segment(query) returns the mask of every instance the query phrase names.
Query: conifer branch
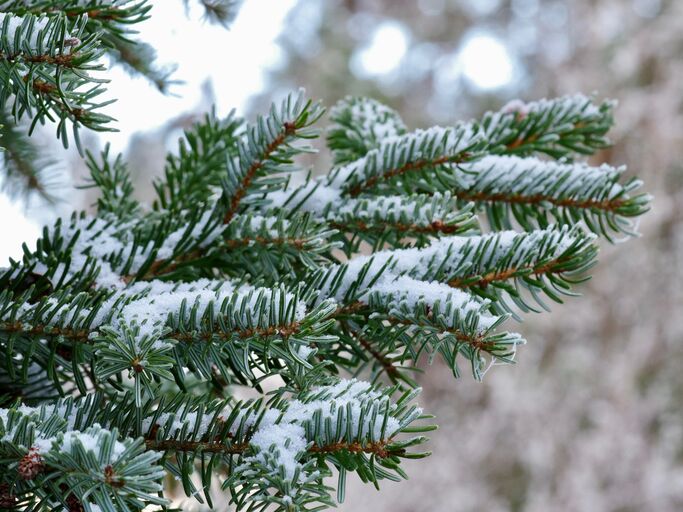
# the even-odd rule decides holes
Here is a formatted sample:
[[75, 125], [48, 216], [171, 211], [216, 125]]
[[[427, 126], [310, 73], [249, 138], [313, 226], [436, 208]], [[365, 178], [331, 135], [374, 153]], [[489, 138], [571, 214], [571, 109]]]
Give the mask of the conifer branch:
[[247, 195], [266, 192], [283, 181], [271, 180], [274, 174], [292, 172], [292, 159], [296, 154], [312, 151], [306, 147], [296, 147], [292, 145], [295, 141], [315, 137], [317, 133], [309, 127], [319, 119], [324, 111], [317, 105], [305, 100], [301, 91], [296, 98], [292, 95], [288, 96], [277, 109], [274, 104], [269, 116], [257, 119], [256, 124], [246, 126], [244, 138], [238, 144], [237, 149], [238, 157], [229, 161], [229, 180], [223, 180], [223, 192], [221, 200], [225, 205], [223, 220], [224, 224], [228, 224], [238, 212]]
[[330, 176], [330, 184], [339, 188], [353, 197], [373, 188], [382, 183], [399, 177], [410, 182], [418, 180], [425, 169], [429, 169], [437, 177], [441, 168], [464, 162], [474, 157], [483, 146], [483, 139], [469, 125], [459, 125], [451, 128], [443, 128], [437, 127], [426, 130], [420, 130], [385, 141], [378, 148], [370, 150], [361, 158], [334, 170]]
[[[373, 483], [404, 478], [403, 459], [427, 456], [413, 451], [432, 427], [415, 424], [424, 415], [412, 402], [419, 386], [410, 374], [423, 359], [441, 358], [458, 378], [463, 360], [478, 380], [494, 365], [513, 363], [524, 338], [502, 327], [508, 319], [573, 294], [597, 259], [596, 237], [635, 232], [635, 220], [648, 209], [649, 196], [638, 192], [639, 180], [621, 181], [622, 168], [592, 167], [568, 158], [603, 147], [613, 104], [598, 105], [581, 96], [510, 105], [477, 121], [409, 133], [396, 113], [374, 101], [349, 97], [333, 109], [328, 140], [337, 166], [326, 176], [290, 180], [298, 154], [313, 151], [300, 142], [315, 135], [313, 125], [323, 111], [300, 96], [291, 96], [253, 124], [210, 116], [187, 132], [177, 153], [167, 156], [164, 177], [156, 183], [157, 199], [151, 210], [131, 199], [133, 186], [124, 161], [105, 150], [101, 157], [88, 156], [91, 184], [101, 190], [95, 217], [80, 212], [45, 229], [34, 250], [25, 247], [23, 257], [0, 272], [0, 384], [3, 388], [0, 413], [0, 502], [24, 509], [141, 510], [149, 505], [168, 505], [160, 492], [163, 475], [177, 476], [185, 493], [211, 506], [217, 477], [237, 510], [318, 510], [335, 505], [325, 480], [336, 470], [341, 500], [348, 470]], [[393, 381], [391, 389], [337, 378], [339, 372], [361, 374], [369, 368], [372, 382]], [[241, 385], [262, 398], [238, 402], [231, 394]], [[51, 93], [49, 80], [39, 71], [32, 85]], [[479, 234], [477, 213], [484, 212], [492, 232]], [[21, 62], [21, 66], [54, 67], [56, 61]], [[536, 159], [535, 153], [564, 158], [560, 162]], [[63, 12], [42, 23], [66, 23]]]
[[609, 145], [606, 134], [613, 124], [612, 111], [616, 102], [606, 101], [598, 105], [590, 98], [580, 94], [525, 103], [518, 100], [512, 101], [497, 112], [487, 112], [479, 124], [489, 141], [491, 153], [526, 156], [536, 153], [543, 153], [557, 159], [574, 154], [590, 154]]
[[13, 116], [19, 120], [26, 116], [33, 117], [31, 132], [37, 122], [43, 123], [48, 119], [58, 121], [58, 135], [66, 146], [67, 121], [72, 121], [77, 144], [79, 144], [76, 128], [81, 125], [97, 130], [105, 130], [111, 118], [96, 111], [105, 104], [96, 102], [96, 98], [102, 91], [101, 86], [102, 80], [94, 78], [90, 73], [101, 70], [102, 66], [97, 62], [103, 51], [97, 47], [97, 37], [86, 32], [87, 18], [77, 18], [72, 22], [62, 15], [38, 17], [28, 14], [22, 17], [4, 13], [0, 17], [0, 80], [4, 93], [0, 95], [0, 107], [11, 109]]

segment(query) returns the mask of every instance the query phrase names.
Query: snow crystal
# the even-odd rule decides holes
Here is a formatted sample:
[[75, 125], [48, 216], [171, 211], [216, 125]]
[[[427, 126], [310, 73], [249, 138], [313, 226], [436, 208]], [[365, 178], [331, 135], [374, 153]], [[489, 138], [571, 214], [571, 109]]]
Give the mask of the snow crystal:
[[[320, 399], [308, 401], [292, 400], [284, 413], [276, 409], [267, 410], [250, 443], [259, 450], [255, 455], [245, 459], [243, 464], [238, 470], [248, 469], [250, 463], [257, 463], [271, 469], [275, 474], [282, 469], [288, 479], [293, 480], [296, 473], [301, 467], [299, 460], [311, 440], [307, 439], [305, 425], [313, 420], [315, 413], [320, 414], [320, 424], [325, 425], [328, 419], [336, 426], [338, 410], [350, 411], [350, 416], [346, 416], [339, 433], [345, 435], [349, 426], [345, 423], [351, 421], [350, 430], [352, 440], [363, 440], [369, 437], [374, 440], [388, 439], [400, 430], [400, 423], [396, 418], [388, 416], [384, 436], [382, 436], [382, 421], [377, 421], [371, 431], [371, 419], [368, 415], [360, 422], [362, 406], [373, 401], [384, 404], [391, 411], [393, 406], [389, 404], [387, 397], [372, 389], [370, 383], [354, 380], [340, 380], [336, 385], [320, 387], [312, 392], [316, 395], [320, 394]], [[305, 475], [300, 475], [300, 481], [304, 481]], [[273, 449], [278, 453], [273, 459]], [[329, 441], [336, 442], [337, 438]]]
[[306, 183], [291, 190], [274, 191], [267, 194], [266, 199], [270, 201], [271, 208], [280, 208], [284, 207], [291, 208], [298, 207], [303, 211], [312, 212], [321, 215], [329, 209], [333, 205], [341, 201], [341, 191], [333, 187], [327, 186], [321, 181], [317, 180], [311, 180]]
[[[463, 124], [453, 127], [446, 127], [436, 126], [426, 129], [420, 129], [407, 134], [384, 139], [378, 147], [370, 151], [360, 159], [335, 169], [328, 178], [328, 185], [339, 188], [343, 188], [353, 184], [366, 181], [371, 178], [385, 174], [388, 170], [386, 166], [387, 155], [412, 154], [411, 160], [431, 158], [435, 155], [442, 156], [455, 156], [473, 144], [482, 135], [475, 131], [471, 125]], [[422, 151], [418, 149], [425, 141], [430, 141]], [[404, 164], [404, 158], [399, 158]]]
[[[11, 52], [17, 52], [22, 51], [23, 45], [15, 49], [14, 42], [16, 33], [26, 18], [7, 13], [0, 13], [0, 30], [7, 22], [7, 36], [5, 40], [8, 44], [8, 50]], [[37, 51], [39, 46], [39, 41], [45, 41], [48, 36], [45, 31], [49, 21], [47, 17], [36, 17], [30, 39], [26, 43], [28, 47], [32, 51]], [[22, 38], [22, 43], [25, 41]]]
[[250, 458], [259, 462], [264, 465], [268, 465], [267, 454], [273, 445], [278, 452], [277, 466], [283, 468], [287, 479], [293, 480], [296, 470], [300, 468], [298, 460], [300, 454], [305, 451], [308, 443], [305, 437], [305, 431], [302, 426], [294, 422], [277, 422], [280, 412], [272, 408], [265, 413], [260, 427], [250, 440], [250, 444], [258, 449], [259, 453]]
[[546, 161], [531, 157], [522, 158], [513, 156], [487, 156], [475, 162], [461, 165], [468, 175], [465, 179], [470, 182], [469, 191], [484, 191], [494, 194], [498, 193], [521, 194], [528, 196], [541, 194], [550, 198], [571, 197], [589, 191], [594, 193], [605, 189], [609, 190], [607, 198], [622, 194], [623, 188], [616, 181], [624, 171], [625, 167], [615, 167], [605, 164], [598, 167], [592, 167], [584, 163], [559, 163], [555, 161]]
[[43, 455], [49, 452], [53, 447], [54, 442], [55, 438], [36, 438], [33, 443], [32, 449], [33, 447], [39, 454]]
[[[64, 433], [58, 449], [64, 453], [72, 453], [77, 443], [80, 443], [85, 451], [89, 451], [96, 455], [100, 454], [100, 433], [108, 431], [101, 429], [100, 424], [92, 424], [94, 425], [85, 432], [77, 431], [68, 431]], [[112, 450], [111, 457], [107, 460], [103, 461], [103, 465], [107, 465], [116, 462], [126, 449], [125, 444], [115, 439]]]

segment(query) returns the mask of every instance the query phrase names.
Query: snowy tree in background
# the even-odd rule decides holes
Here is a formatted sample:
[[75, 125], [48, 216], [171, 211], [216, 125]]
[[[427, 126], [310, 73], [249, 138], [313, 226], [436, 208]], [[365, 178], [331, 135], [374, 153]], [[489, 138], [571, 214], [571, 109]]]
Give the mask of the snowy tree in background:
[[[522, 337], [506, 330], [508, 317], [548, 308], [549, 301], [561, 302], [596, 262], [598, 236], [617, 241], [635, 234], [637, 218], [648, 209], [649, 196], [638, 191], [641, 181], [622, 179], [623, 168], [589, 165], [579, 158], [606, 146], [614, 104], [577, 95], [529, 103], [515, 101], [479, 120], [409, 132], [397, 112], [370, 99], [348, 97], [331, 109], [327, 140], [335, 162], [330, 172], [314, 178], [298, 163], [307, 152], [325, 110], [300, 92], [272, 105], [269, 114], [249, 123], [232, 115], [222, 120], [211, 116], [194, 126], [167, 157], [164, 178], [155, 182], [156, 198], [150, 206], [136, 202], [124, 159], [109, 154], [87, 155], [92, 185], [101, 192], [93, 217], [79, 212], [45, 229], [35, 248], [0, 273], [0, 400], [0, 507], [18, 510], [139, 510], [151, 504], [169, 509], [179, 491], [214, 508], [229, 502], [238, 510], [317, 510], [342, 501], [348, 471], [371, 483], [405, 478], [403, 459], [420, 458], [431, 418], [416, 405], [418, 362], [440, 358], [459, 376], [464, 365], [479, 380], [493, 365], [513, 362]], [[2, 60], [5, 99], [18, 117], [26, 100], [40, 116], [58, 116], [61, 137], [68, 126], [100, 127], [107, 120], [92, 112], [92, 96], [70, 88], [87, 68], [61, 73], [59, 63], [97, 55], [96, 36], [85, 36], [94, 2], [63, 2], [89, 13], [76, 33], [67, 15], [44, 18], [3, 16], [3, 55], [22, 55]], [[32, 60], [59, 69], [38, 83], [12, 73], [35, 69]], [[13, 2], [15, 6], [44, 6], [50, 2]], [[336, 495], [328, 482], [337, 476]]]

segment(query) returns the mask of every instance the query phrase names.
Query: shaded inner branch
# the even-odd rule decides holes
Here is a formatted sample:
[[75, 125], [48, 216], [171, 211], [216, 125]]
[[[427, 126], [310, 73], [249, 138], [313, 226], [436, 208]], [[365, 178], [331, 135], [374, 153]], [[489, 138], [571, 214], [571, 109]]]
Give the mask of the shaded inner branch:
[[352, 220], [347, 222], [333, 221], [329, 221], [328, 225], [333, 228], [343, 232], [368, 231], [383, 233], [388, 230], [392, 230], [414, 234], [426, 234], [435, 233], [452, 234], [457, 232], [462, 229], [462, 225], [458, 224], [447, 224], [441, 221], [434, 221], [428, 225], [424, 225], [400, 223], [392, 223], [381, 221], [376, 221], [370, 220]]
[[[297, 321], [286, 324], [261, 328], [237, 329], [230, 332], [213, 331], [209, 332], [186, 332], [174, 331], [169, 333], [164, 337], [184, 342], [207, 341], [214, 339], [222, 339], [227, 341], [233, 338], [247, 338], [255, 336], [268, 337], [279, 335], [284, 338], [291, 336], [299, 332], [301, 324]], [[85, 329], [77, 330], [40, 324], [36, 325], [31, 325], [20, 322], [0, 323], [0, 333], [31, 336], [59, 337], [78, 343], [91, 343], [90, 335], [91, 331]]]
[[[148, 450], [164, 451], [221, 453], [231, 455], [244, 454], [250, 447], [249, 443], [224, 444], [219, 442], [199, 441], [161, 440], [145, 439], [145, 445]], [[394, 441], [391, 439], [365, 443], [357, 442], [338, 442], [321, 446], [314, 444], [307, 450], [311, 454], [330, 454], [345, 451], [353, 453], [361, 453], [372, 454], [379, 458], [401, 455], [405, 453], [404, 448], [390, 449], [386, 448]]]
[[399, 371], [385, 355], [375, 349], [372, 345], [370, 341], [365, 338], [361, 336], [357, 336], [356, 338], [361, 345], [367, 352], [371, 354], [374, 359], [379, 363], [387, 374], [393, 379], [399, 378]]
[[[141, 275], [137, 276], [133, 274], [129, 275], [123, 276], [122, 280], [126, 283], [130, 283], [134, 280], [143, 281], [153, 279], [173, 272], [180, 266], [202, 258], [206, 255], [197, 249], [178, 256], [172, 259], [162, 259], [154, 261], [146, 271]], [[296, 249], [301, 250], [305, 249], [308, 240], [302, 238], [288, 237], [271, 238], [259, 236], [236, 239], [229, 239], [224, 242], [223, 246], [229, 249], [236, 249], [255, 245], [268, 246], [290, 246]]]

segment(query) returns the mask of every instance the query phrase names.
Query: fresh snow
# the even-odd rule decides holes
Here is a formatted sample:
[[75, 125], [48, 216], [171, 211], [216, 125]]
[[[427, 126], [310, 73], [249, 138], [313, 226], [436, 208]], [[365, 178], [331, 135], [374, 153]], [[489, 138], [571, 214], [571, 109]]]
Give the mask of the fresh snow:
[[369, 151], [366, 155], [359, 159], [335, 169], [328, 178], [328, 185], [343, 189], [358, 183], [363, 183], [371, 178], [381, 176], [391, 169], [387, 164], [387, 157], [392, 154], [398, 162], [405, 163], [422, 159], [429, 159], [435, 156], [456, 156], [481, 138], [481, 134], [474, 130], [470, 124], [461, 124], [451, 127], [436, 126], [426, 129], [420, 129], [407, 134], [384, 139], [378, 147]]
[[[21, 52], [24, 47], [23, 43], [19, 48], [15, 48], [14, 43], [16, 33], [26, 18], [7, 13], [0, 13], [0, 29], [4, 28], [7, 23], [7, 37], [3, 39], [8, 42], [8, 49], [12, 52]], [[37, 51], [39, 46], [39, 41], [45, 42], [50, 35], [44, 31], [50, 20], [46, 17], [35, 17], [31, 38], [24, 44], [33, 52]]]
[[395, 137], [401, 135], [406, 132], [406, 127], [396, 112], [392, 109], [383, 104], [368, 98], [359, 98], [349, 97], [335, 106], [331, 111], [330, 115], [333, 119], [340, 116], [344, 110], [349, 112], [351, 119], [349, 123], [359, 131], [359, 135], [366, 143], [372, 140], [379, 141], [391, 137]]
[[[401, 426], [398, 420], [390, 415], [387, 420], [386, 427], [383, 435], [381, 415], [378, 415], [378, 421], [371, 427], [371, 418], [367, 416], [360, 422], [362, 407], [369, 402], [376, 402], [391, 412], [392, 406], [387, 397], [372, 389], [370, 383], [359, 381], [353, 380], [341, 380], [335, 385], [321, 387], [313, 391], [314, 396], [320, 394], [320, 399], [309, 401], [292, 400], [284, 413], [276, 409], [271, 409], [266, 412], [258, 428], [250, 442], [258, 451], [255, 455], [245, 459], [241, 469], [248, 469], [249, 465], [255, 463], [268, 468], [274, 473], [278, 473], [282, 467], [287, 478], [293, 480], [297, 470], [301, 468], [299, 458], [313, 439], [307, 438], [306, 424], [313, 421], [316, 413], [320, 414], [319, 422], [324, 426], [328, 419], [336, 426], [338, 410], [350, 411], [350, 416], [346, 416], [338, 433], [340, 437], [322, 442], [335, 442], [343, 438], [346, 442], [361, 441], [368, 439], [376, 441], [390, 438], [399, 431]], [[347, 428], [351, 434], [351, 439], [346, 439]], [[300, 482], [305, 481], [306, 475], [300, 475]], [[273, 458], [273, 449], [278, 455]]]
[[599, 190], [606, 194], [598, 199], [612, 199], [623, 192], [623, 188], [617, 181], [624, 171], [625, 167], [615, 167], [605, 164], [595, 167], [582, 163], [561, 163], [554, 161], [547, 161], [532, 157], [499, 156], [491, 155], [471, 163], [460, 165], [467, 174], [464, 180], [469, 183], [468, 192], [485, 191], [492, 194], [500, 193], [521, 195], [528, 197], [540, 194], [551, 198], [572, 197], [585, 198], [587, 190], [593, 198]]

